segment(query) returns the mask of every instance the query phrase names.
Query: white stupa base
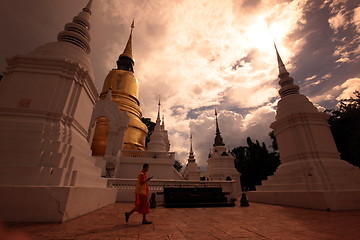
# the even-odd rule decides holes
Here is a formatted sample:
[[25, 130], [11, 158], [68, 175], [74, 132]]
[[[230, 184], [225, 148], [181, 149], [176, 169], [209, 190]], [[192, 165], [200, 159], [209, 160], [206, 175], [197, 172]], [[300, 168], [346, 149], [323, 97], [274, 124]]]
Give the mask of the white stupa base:
[[360, 210], [360, 190], [346, 190], [342, 191], [334, 190], [325, 191], [318, 190], [316, 191], [255, 191], [246, 193], [249, 201], [254, 202], [278, 205], [298, 207], [314, 209], [335, 211], [348, 210]]
[[[144, 162], [149, 164], [149, 171], [147, 174], [148, 177], [152, 176], [156, 179], [182, 180], [184, 180], [183, 176], [173, 167], [175, 159], [173, 157], [175, 153], [155, 152], [133, 151], [133, 156], [119, 156], [116, 168], [114, 178], [121, 178], [132, 179], [136, 178], [139, 173], [142, 170]], [[137, 153], [140, 156], [136, 156]]]
[[257, 191], [247, 193], [250, 201], [264, 203], [279, 205], [291, 206], [315, 209], [336, 211], [343, 210], [360, 210], [360, 170], [352, 165], [342, 160], [332, 158], [314, 159], [307, 159], [301, 159], [280, 165], [274, 175], [268, 177], [268, 180], [262, 182], [263, 185], [257, 187]]
[[9, 222], [63, 222], [80, 216], [89, 213], [107, 205], [114, 203], [116, 200], [117, 189], [100, 188], [92, 187], [51, 187], [29, 186], [2, 186], [0, 189], [0, 213], [0, 221]]

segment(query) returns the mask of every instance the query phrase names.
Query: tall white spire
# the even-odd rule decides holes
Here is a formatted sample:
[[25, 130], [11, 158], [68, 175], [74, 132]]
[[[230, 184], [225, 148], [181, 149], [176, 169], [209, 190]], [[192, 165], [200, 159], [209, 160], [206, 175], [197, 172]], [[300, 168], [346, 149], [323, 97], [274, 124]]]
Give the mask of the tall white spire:
[[163, 114], [162, 118], [161, 129], [164, 130], [165, 130], [164, 116]]
[[155, 129], [161, 130], [161, 125], [160, 112], [161, 108], [160, 97], [159, 99], [158, 105], [158, 109], [156, 123], [154, 130]]
[[280, 79], [279, 82], [280, 87], [281, 85], [281, 90], [280, 88], [279, 93], [281, 97], [282, 98], [288, 95], [293, 94], [299, 94], [299, 86], [298, 86], [293, 83], [294, 79], [293, 78], [289, 76], [289, 72], [287, 71], [283, 62], [281, 58], [275, 43], [274, 42], [274, 46], [276, 51], [278, 65], [279, 71], [279, 75], [278, 75]]
[[157, 120], [158, 121], [160, 122], [161, 121], [160, 118], [160, 110], [161, 106], [160, 99], [159, 97], [158, 107]]
[[168, 136], [168, 132], [165, 128], [164, 116], [163, 114], [161, 125], [161, 129], [165, 143], [166, 143], [166, 150], [167, 152], [170, 151], [170, 144]]
[[67, 42], [79, 47], [87, 53], [89, 54], [91, 50], [89, 42], [90, 42], [90, 33], [89, 35], [90, 24], [89, 20], [90, 20], [92, 0], [90, 0], [86, 6], [78, 15], [74, 17], [72, 22], [66, 24], [64, 30], [58, 34], [58, 41], [60, 41]]
[[192, 141], [192, 134], [190, 134], [190, 150], [189, 155], [188, 162], [195, 162], [195, 158], [193, 150]]
[[274, 46], [276, 51], [277, 59], [279, 71], [279, 77], [283, 74], [285, 74], [289, 72], [287, 71], [283, 62], [281, 58], [276, 45], [274, 41]]
[[192, 144], [192, 133], [190, 133], [190, 148], [188, 162], [185, 168], [184, 175], [185, 179], [190, 180], [199, 180], [200, 178], [200, 171], [195, 159]]
[[161, 105], [160, 100], [159, 98], [158, 107], [158, 111], [157, 115], [156, 124], [153, 132], [150, 138], [150, 141], [148, 145], [148, 150], [150, 151], [161, 152], [165, 152], [167, 149], [166, 145], [167, 147], [166, 141], [164, 138], [164, 137], [161, 125], [160, 114], [160, 107]]

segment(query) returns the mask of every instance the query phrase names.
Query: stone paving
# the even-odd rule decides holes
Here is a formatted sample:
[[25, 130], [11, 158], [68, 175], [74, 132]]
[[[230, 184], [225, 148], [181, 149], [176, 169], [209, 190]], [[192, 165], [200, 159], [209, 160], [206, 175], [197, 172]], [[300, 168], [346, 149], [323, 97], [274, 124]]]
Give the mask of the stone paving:
[[324, 211], [260, 204], [250, 203], [250, 207], [206, 208], [166, 208], [160, 207], [153, 209], [148, 218], [154, 222], [150, 225], [141, 225], [141, 215], [135, 213], [131, 217], [129, 223], [125, 224], [123, 213], [134, 206], [129, 203], [116, 203], [84, 216], [59, 224], [51, 224], [7, 223], [0, 231], [0, 240], [42, 240], [54, 239], [58, 240], [83, 239], [120, 240], [137, 239], [151, 240], [164, 239], [187, 239], [206, 240], [219, 239], [223, 240], [234, 239], [240, 239], [253, 240], [257, 239], [286, 240], [318, 240], [322, 239], [331, 240], [341, 239], [350, 240], [360, 240], [360, 211], [328, 212]]

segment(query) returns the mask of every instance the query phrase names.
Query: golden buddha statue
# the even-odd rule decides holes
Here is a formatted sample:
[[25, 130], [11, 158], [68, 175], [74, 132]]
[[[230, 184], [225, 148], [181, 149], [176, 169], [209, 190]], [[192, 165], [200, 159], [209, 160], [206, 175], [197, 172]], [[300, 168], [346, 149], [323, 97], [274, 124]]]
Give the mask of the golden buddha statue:
[[[134, 26], [134, 22], [132, 22], [130, 36], [124, 51], [119, 57], [117, 64], [117, 69], [112, 69], [105, 79], [102, 91], [99, 98], [101, 100], [105, 98], [110, 88], [112, 89], [112, 99], [121, 111], [127, 111], [129, 118], [129, 124], [125, 133], [123, 149], [126, 150], [145, 150], [145, 140], [148, 130], [145, 124], [141, 122], [142, 113], [138, 99], [139, 85], [138, 81], [134, 75], [133, 64], [134, 66], [134, 60], [132, 54], [132, 33]], [[109, 129], [109, 119], [102, 117], [97, 120], [93, 141], [91, 148], [94, 156], [104, 156], [106, 148]]]

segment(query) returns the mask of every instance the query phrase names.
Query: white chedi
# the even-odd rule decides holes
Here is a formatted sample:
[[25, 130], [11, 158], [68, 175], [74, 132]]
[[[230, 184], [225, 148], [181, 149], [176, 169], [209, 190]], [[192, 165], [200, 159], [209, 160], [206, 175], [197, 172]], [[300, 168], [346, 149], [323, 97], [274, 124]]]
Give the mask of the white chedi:
[[190, 150], [189, 155], [188, 162], [185, 168], [184, 174], [184, 178], [187, 180], [200, 180], [200, 171], [198, 166], [196, 163], [196, 162], [192, 146], [192, 133], [190, 136]]
[[149, 141], [148, 146], [147, 150], [149, 151], [158, 152], [166, 152], [167, 150], [167, 145], [164, 137], [164, 133], [162, 129], [160, 117], [160, 101], [159, 99], [158, 108], [158, 113], [154, 130], [150, 137], [150, 143]]
[[216, 135], [214, 141], [213, 148], [209, 154], [208, 161], [208, 176], [209, 180], [234, 180], [240, 183], [240, 173], [236, 170], [234, 162], [234, 157], [231, 153], [227, 151], [220, 132], [218, 124], [217, 113], [215, 109], [216, 131]]
[[144, 163], [148, 163], [150, 166], [148, 174], [149, 176], [153, 176], [153, 182], [157, 179], [178, 180], [184, 180], [183, 176], [174, 168], [175, 156], [175, 152], [169, 152], [170, 145], [164, 123], [161, 126], [160, 117], [160, 102], [159, 100], [158, 109], [158, 113], [155, 128], [150, 138], [150, 142], [148, 143], [148, 147], [146, 151], [138, 151], [122, 150], [118, 156], [117, 165], [115, 172], [115, 178], [125, 178], [130, 179], [137, 175], [138, 169], [141, 169]]
[[360, 173], [359, 169], [344, 161], [340, 160], [336, 146], [327, 121], [328, 117], [326, 113], [320, 112], [314, 106], [305, 95], [299, 93], [299, 87], [294, 84], [294, 80], [286, 69], [284, 64], [275, 46], [277, 56], [279, 72], [279, 82], [280, 88], [279, 92], [281, 99], [278, 103], [277, 108], [276, 121], [272, 123], [270, 127], [274, 129], [280, 153], [281, 164], [273, 176], [262, 182], [262, 186], [257, 187], [257, 191], [249, 194], [249, 199], [253, 201], [274, 204], [302, 207], [326, 210], [351, 210], [360, 209]]
[[[0, 210], [2, 220], [8, 222], [61, 222], [74, 218], [115, 202], [116, 198], [116, 191], [106, 188], [106, 179], [100, 177], [101, 169], [96, 166], [87, 137], [93, 107], [98, 95], [94, 82], [90, 57], [90, 38], [89, 31], [92, 0], [90, 0], [84, 9], [66, 25], [64, 31], [60, 32], [56, 42], [48, 43], [32, 52], [26, 55], [18, 55], [7, 60], [8, 66], [0, 83], [0, 196], [7, 196], [0, 198]], [[78, 204], [83, 202], [87, 204]]]

